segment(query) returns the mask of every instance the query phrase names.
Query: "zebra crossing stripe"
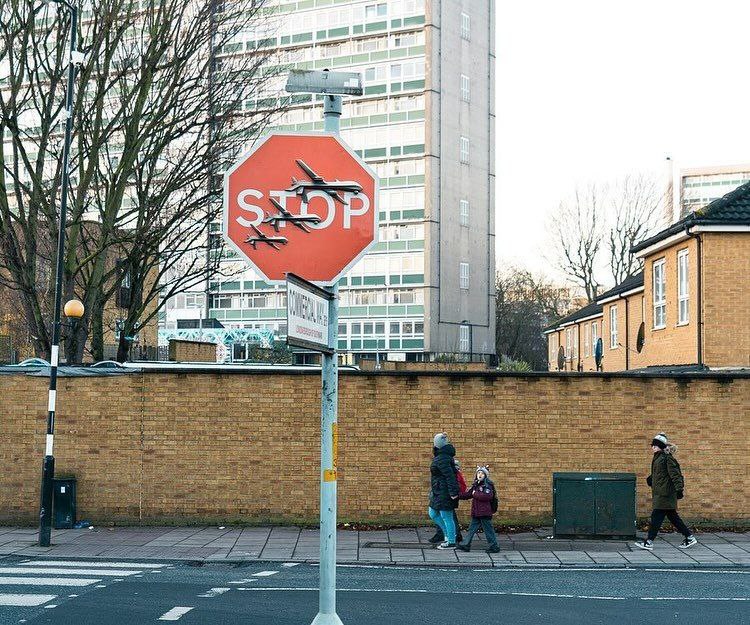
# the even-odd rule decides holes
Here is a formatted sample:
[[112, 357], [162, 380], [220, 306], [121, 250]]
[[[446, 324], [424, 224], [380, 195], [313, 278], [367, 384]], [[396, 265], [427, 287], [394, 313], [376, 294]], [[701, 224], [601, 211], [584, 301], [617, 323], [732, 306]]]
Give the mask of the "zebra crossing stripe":
[[89, 561], [40, 560], [29, 560], [19, 564], [22, 566], [28, 566], [32, 567], [43, 566], [68, 567], [75, 568], [83, 568], [87, 567], [94, 568], [100, 567], [105, 568], [132, 569], [160, 569], [170, 565], [165, 564], [123, 562]]
[[0, 594], [0, 606], [31, 607], [38, 606], [48, 602], [56, 598], [58, 595], [36, 594]]
[[139, 570], [130, 570], [90, 569], [64, 568], [42, 567], [0, 567], [0, 574], [29, 574], [68, 575], [124, 577], [136, 574], [142, 572]]
[[53, 577], [20, 577], [4, 576], [0, 575], [0, 586], [7, 585], [47, 586], [57, 586], [80, 587], [87, 586], [98, 583], [102, 579]]
[[194, 609], [193, 607], [184, 607], [176, 606], [165, 613], [157, 620], [171, 621], [175, 621], [188, 612]]

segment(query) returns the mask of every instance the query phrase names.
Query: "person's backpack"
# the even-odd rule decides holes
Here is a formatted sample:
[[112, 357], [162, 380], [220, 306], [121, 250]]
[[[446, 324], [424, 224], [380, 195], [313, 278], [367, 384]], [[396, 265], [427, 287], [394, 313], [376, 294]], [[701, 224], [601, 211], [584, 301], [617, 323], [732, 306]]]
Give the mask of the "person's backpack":
[[496, 489], [493, 484], [493, 495], [490, 503], [492, 512], [495, 513], [498, 511], [498, 505], [499, 503]]

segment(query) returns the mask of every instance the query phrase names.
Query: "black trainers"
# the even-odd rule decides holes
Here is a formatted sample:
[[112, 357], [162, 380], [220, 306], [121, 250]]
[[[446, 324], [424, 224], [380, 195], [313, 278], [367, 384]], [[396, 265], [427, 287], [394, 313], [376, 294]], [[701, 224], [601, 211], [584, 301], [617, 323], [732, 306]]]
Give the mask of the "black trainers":
[[447, 541], [446, 541], [438, 545], [437, 549], [447, 550], [448, 549], [454, 549], [457, 547], [456, 543], [451, 543]]
[[470, 552], [471, 548], [470, 549], [470, 545], [466, 545], [459, 543], [456, 545], [456, 549], [465, 552]]
[[499, 553], [500, 551], [500, 549], [498, 545], [493, 545], [486, 549], [486, 553]]
[[691, 535], [687, 537], [684, 540], [678, 547], [682, 549], [686, 549], [694, 545], [698, 542], [696, 538]]
[[639, 548], [644, 550], [653, 551], [653, 541], [649, 540], [645, 539], [647, 540], [639, 541], [635, 542], [634, 545]]
[[428, 542], [433, 544], [437, 544], [442, 542], [445, 540], [444, 535], [441, 531], [437, 531], [429, 540]]

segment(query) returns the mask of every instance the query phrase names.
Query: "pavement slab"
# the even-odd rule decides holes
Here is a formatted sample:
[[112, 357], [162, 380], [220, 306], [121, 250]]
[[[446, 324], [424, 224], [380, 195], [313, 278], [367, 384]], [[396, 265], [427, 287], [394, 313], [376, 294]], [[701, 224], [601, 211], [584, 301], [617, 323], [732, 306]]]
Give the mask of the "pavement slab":
[[[424, 527], [381, 530], [338, 530], [337, 535], [337, 558], [339, 563], [373, 563], [437, 566], [517, 567], [525, 566], [576, 567], [678, 567], [750, 568], [750, 539], [747, 533], [718, 532], [697, 534], [698, 544], [687, 550], [677, 549], [682, 537], [677, 534], [661, 534], [652, 552], [638, 550], [632, 541], [584, 539], [551, 539], [550, 528], [539, 528], [531, 532], [497, 535], [501, 553], [486, 554], [487, 543], [482, 534], [476, 536], [469, 553], [438, 549], [428, 542], [434, 533], [434, 528]], [[270, 561], [317, 562], [319, 555], [319, 533], [317, 529], [290, 527], [98, 527], [75, 530], [53, 530], [51, 547], [39, 548], [37, 528], [0, 527], [0, 557], [98, 558], [182, 560], [191, 561], [266, 562]]]

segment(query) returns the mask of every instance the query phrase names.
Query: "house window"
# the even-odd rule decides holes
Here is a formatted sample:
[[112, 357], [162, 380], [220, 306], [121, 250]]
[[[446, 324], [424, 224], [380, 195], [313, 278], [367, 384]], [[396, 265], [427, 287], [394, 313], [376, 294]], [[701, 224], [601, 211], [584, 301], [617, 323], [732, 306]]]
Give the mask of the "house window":
[[461, 83], [460, 88], [461, 96], [461, 100], [465, 102], [470, 102], [470, 80], [468, 76], [461, 74]]
[[463, 200], [463, 198], [460, 202], [459, 220], [461, 226], [469, 226], [469, 204], [468, 200]]
[[467, 325], [460, 325], [459, 350], [462, 352], [470, 352], [470, 327]]
[[618, 339], [617, 316], [617, 307], [611, 305], [609, 319], [610, 317], [610, 348], [615, 350], [618, 346]]
[[567, 360], [572, 360], [572, 344], [573, 346], [572, 337], [572, 328], [568, 328], [566, 331], [566, 339], [565, 356]]
[[665, 259], [653, 262], [653, 328], [657, 329], [666, 327], [666, 309], [665, 278]]
[[593, 322], [591, 325], [591, 342], [593, 353], [595, 353], [596, 347], [599, 337], [599, 331], [598, 322]]
[[470, 40], [470, 16], [465, 13], [461, 13], [461, 38], [465, 40]]
[[678, 324], [681, 325], [689, 323], [689, 294], [688, 271], [688, 250], [685, 249], [678, 252], [677, 258], [678, 262]]
[[460, 138], [460, 162], [464, 164], [469, 164], [469, 138], [462, 136]]
[[465, 290], [469, 289], [470, 280], [469, 267], [469, 263], [465, 262], [460, 262], [460, 288]]
[[588, 358], [591, 354], [591, 335], [588, 331], [584, 325], [584, 356]]

